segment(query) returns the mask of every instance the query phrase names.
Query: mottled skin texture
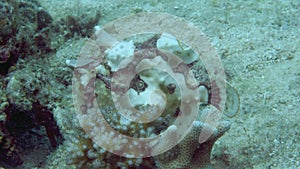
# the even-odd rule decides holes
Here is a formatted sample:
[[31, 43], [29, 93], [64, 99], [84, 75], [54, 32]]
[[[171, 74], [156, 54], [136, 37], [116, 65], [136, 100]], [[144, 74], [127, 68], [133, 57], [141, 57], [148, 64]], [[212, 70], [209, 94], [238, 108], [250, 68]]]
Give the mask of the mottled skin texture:
[[201, 144], [199, 142], [199, 135], [202, 129], [210, 126], [199, 121], [193, 122], [193, 126], [190, 132], [181, 142], [181, 143], [176, 146], [170, 150], [160, 155], [154, 157], [157, 167], [164, 169], [166, 168], [171, 169], [190, 169], [209, 168], [211, 167], [210, 162], [210, 157], [213, 146], [216, 140], [222, 136], [225, 132], [229, 130], [230, 126], [227, 122], [220, 123], [218, 127], [214, 129], [214, 131], [207, 141]]

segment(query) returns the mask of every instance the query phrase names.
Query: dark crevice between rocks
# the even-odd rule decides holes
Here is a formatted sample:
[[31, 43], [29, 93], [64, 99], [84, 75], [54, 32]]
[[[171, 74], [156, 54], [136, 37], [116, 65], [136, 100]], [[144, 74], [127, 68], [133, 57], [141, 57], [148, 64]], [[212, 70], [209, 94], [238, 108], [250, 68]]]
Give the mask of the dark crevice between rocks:
[[11, 105], [6, 109], [7, 120], [5, 126], [2, 126], [1, 129], [5, 129], [5, 136], [8, 141], [0, 143], [0, 148], [1, 150], [0, 157], [2, 157], [0, 161], [0, 165], [6, 168], [19, 167], [23, 168], [32, 167], [42, 167], [46, 161], [49, 154], [53, 151], [63, 142], [63, 138], [61, 134], [51, 111], [37, 101], [38, 102], [33, 103], [33, 108], [29, 111], [22, 111], [18, 110], [15, 106]]

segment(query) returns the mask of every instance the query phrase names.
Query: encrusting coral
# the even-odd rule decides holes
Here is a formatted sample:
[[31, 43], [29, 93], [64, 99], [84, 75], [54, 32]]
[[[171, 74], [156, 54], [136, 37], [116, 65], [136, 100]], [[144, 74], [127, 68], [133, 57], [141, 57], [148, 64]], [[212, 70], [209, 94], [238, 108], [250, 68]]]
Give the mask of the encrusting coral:
[[35, 0], [11, 0], [0, 2], [0, 55], [0, 74], [6, 74], [12, 71], [10, 68], [15, 66], [19, 59], [34, 57], [38, 58], [43, 57], [59, 48], [61, 44], [70, 38], [76, 36], [83, 36], [81, 37], [89, 36], [93, 26], [97, 23], [100, 17], [100, 12], [98, 12], [94, 15], [84, 15], [75, 17], [73, 16], [67, 16], [58, 20], [54, 20], [46, 10], [42, 8], [39, 2]]

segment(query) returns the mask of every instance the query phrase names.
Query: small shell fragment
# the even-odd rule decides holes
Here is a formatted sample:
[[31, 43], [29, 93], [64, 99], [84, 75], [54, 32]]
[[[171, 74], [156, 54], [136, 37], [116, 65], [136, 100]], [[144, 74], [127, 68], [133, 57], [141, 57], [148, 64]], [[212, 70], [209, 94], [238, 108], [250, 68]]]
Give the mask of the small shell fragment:
[[233, 117], [237, 114], [239, 110], [239, 106], [240, 102], [239, 95], [235, 88], [231, 86], [227, 81], [226, 84], [226, 94], [227, 98], [226, 100], [224, 114], [229, 117]]

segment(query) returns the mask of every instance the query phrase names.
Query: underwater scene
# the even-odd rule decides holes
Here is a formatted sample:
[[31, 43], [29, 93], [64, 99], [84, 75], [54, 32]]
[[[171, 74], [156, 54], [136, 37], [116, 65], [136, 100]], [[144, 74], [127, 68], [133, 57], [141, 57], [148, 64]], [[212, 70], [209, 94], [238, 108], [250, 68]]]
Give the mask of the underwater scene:
[[0, 0], [0, 169], [300, 169], [300, 0], [256, 0], [250, 1], [232, 0], [82, 0]]

